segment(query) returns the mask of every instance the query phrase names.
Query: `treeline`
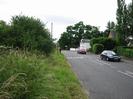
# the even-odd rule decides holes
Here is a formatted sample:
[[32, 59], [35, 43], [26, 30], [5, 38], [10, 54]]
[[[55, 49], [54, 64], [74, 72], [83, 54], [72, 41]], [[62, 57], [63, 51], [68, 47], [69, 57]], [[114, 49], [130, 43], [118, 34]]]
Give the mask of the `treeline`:
[[13, 17], [12, 18], [9, 24], [8, 24], [2, 20], [0, 22], [0, 45], [3, 46], [7, 46], [15, 48], [19, 48], [19, 49], [31, 51], [36, 50], [43, 52], [46, 54], [49, 54], [52, 50], [54, 46], [52, 39], [48, 30], [45, 26], [40, 20], [33, 17], [30, 17], [22, 15], [18, 15]]
[[81, 21], [77, 23], [72, 26], [72, 25], [67, 27], [65, 32], [63, 32], [59, 40], [60, 47], [63, 49], [69, 49], [70, 47], [74, 47], [74, 48], [78, 47], [81, 39], [90, 39], [100, 37], [107, 37], [107, 36], [109, 32], [107, 31], [103, 32], [99, 31], [99, 28], [95, 26], [87, 25], [86, 25]]

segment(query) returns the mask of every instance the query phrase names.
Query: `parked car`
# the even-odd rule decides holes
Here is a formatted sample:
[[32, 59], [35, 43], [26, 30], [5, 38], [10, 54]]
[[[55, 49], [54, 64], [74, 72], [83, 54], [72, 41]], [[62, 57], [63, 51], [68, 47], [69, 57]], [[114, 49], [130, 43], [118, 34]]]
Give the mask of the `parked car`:
[[77, 53], [80, 54], [86, 54], [87, 52], [86, 48], [82, 47], [80, 47], [77, 49]]
[[70, 51], [76, 51], [76, 48], [70, 48]]
[[108, 50], [104, 50], [101, 54], [100, 56], [101, 60], [112, 61], [119, 61], [117, 62], [121, 61], [121, 57], [117, 55], [114, 51]]

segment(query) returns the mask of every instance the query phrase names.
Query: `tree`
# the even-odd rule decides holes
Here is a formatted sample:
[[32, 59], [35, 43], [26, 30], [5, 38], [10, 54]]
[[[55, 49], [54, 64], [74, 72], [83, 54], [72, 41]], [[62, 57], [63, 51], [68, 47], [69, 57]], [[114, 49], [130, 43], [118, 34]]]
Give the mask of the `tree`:
[[107, 28], [108, 32], [114, 31], [115, 29], [115, 23], [114, 22], [110, 22], [110, 20], [107, 24]]
[[117, 41], [119, 44], [120, 45], [126, 45], [126, 38], [131, 35], [133, 36], [132, 32], [133, 34], [133, 0], [131, 4], [127, 6], [125, 3], [125, 0], [117, 0], [118, 5], [117, 14], [117, 24], [116, 28], [117, 32]]
[[65, 33], [61, 34], [61, 36], [58, 42], [59, 42], [60, 46], [62, 49], [66, 49], [70, 48], [71, 44], [71, 37], [67, 32], [63, 32]]
[[[0, 43], [2, 44], [6, 44], [8, 46], [19, 47], [21, 49], [26, 49], [30, 51], [33, 50], [38, 50], [44, 52], [45, 54], [49, 54], [52, 50], [53, 46], [53, 42], [51, 37], [50, 39], [50, 34], [48, 30], [46, 29], [44, 24], [38, 19], [36, 19], [32, 17], [25, 16], [19, 15], [20, 16], [16, 16], [12, 17], [11, 22], [9, 28], [10, 26], [10, 30], [7, 33], [4, 42], [1, 41]], [[5, 35], [0, 35], [0, 38], [3, 38], [4, 36]], [[2, 25], [5, 26], [7, 25]]]
[[0, 45], [8, 45], [8, 40], [10, 39], [6, 39], [9, 37], [9, 34], [8, 34], [10, 30], [10, 26], [5, 23], [7, 22], [0, 20]]
[[123, 0], [117, 0], [118, 7], [117, 12], [117, 29], [116, 27], [117, 31], [117, 40], [118, 44], [122, 44], [123, 46], [124, 42], [124, 37], [123, 24], [123, 20], [124, 12], [123, 14], [125, 3], [125, 1]]
[[129, 18], [129, 22], [128, 20], [129, 25], [128, 23], [129, 34], [127, 35], [132, 36], [133, 36], [133, 0], [132, 3], [131, 2], [128, 6], [128, 12], [129, 16], [128, 14]]
[[66, 45], [68, 48], [73, 47], [78, 47], [80, 43], [80, 40], [83, 39], [91, 39], [95, 37], [95, 38], [101, 36], [101, 34], [98, 28], [94, 26], [88, 25], [83, 25], [85, 24], [81, 21], [77, 23], [72, 26], [68, 26], [66, 29], [66, 32], [63, 33], [60, 38], [59, 41], [60, 46], [64, 49]]

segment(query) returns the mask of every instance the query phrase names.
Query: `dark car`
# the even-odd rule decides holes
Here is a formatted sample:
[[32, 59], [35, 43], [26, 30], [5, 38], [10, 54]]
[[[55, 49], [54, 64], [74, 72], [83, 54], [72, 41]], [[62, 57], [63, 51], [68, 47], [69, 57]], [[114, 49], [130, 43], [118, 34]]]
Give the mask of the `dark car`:
[[86, 48], [82, 47], [80, 47], [77, 49], [77, 53], [82, 54], [86, 54], [87, 51]]
[[121, 61], [120, 55], [119, 57], [114, 51], [106, 50], [104, 50], [101, 54], [100, 56], [101, 60], [112, 61], [119, 61], [117, 62]]

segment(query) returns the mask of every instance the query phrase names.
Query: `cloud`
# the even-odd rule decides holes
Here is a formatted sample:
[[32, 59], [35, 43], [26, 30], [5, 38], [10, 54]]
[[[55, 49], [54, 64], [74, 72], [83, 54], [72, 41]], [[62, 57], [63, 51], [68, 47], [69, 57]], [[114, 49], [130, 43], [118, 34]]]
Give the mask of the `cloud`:
[[59, 24], [64, 24], [62, 25], [67, 24], [72, 24], [77, 22], [79, 21], [73, 18], [75, 17], [68, 17], [62, 16], [52, 15], [49, 15], [45, 16], [46, 20], [51, 21], [49, 22], [53, 22]]
[[2, 0], [0, 0], [0, 5], [2, 5], [6, 3], [6, 1]]

